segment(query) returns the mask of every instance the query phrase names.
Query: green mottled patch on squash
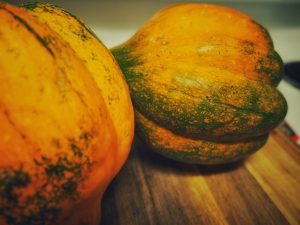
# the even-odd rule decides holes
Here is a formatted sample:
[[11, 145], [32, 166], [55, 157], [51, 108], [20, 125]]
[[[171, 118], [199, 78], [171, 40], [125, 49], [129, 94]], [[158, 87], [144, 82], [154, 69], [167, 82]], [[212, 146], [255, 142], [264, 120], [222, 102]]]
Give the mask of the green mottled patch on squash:
[[264, 58], [259, 59], [255, 67], [255, 71], [258, 73], [263, 75], [264, 76], [268, 76], [268, 79], [270, 79], [273, 86], [278, 86], [278, 85], [282, 78], [284, 73], [283, 68], [283, 62], [281, 58], [275, 50], [270, 49], [267, 56], [263, 57]]
[[112, 53], [117, 60], [125, 76], [128, 83], [131, 84], [137, 80], [143, 74], [137, 74], [131, 70], [136, 66], [141, 65], [141, 61], [138, 60], [138, 58], [130, 56], [131, 48], [129, 47], [126, 48], [115, 48], [111, 50]]
[[[73, 152], [73, 156], [61, 155], [54, 160], [43, 155], [39, 158], [34, 159], [35, 168], [31, 168], [32, 171], [37, 171], [35, 175], [30, 175], [31, 173], [23, 166], [17, 169], [9, 168], [0, 169], [0, 218], [5, 220], [8, 224], [15, 225], [46, 225], [55, 223], [55, 220], [61, 210], [60, 204], [64, 201], [68, 200], [75, 201], [78, 195], [81, 195], [78, 191], [78, 186], [86, 177], [86, 173], [90, 170], [92, 163], [88, 156], [84, 155], [81, 149], [74, 143], [70, 143]], [[43, 180], [36, 192], [22, 197], [23, 190], [39, 180]]]
[[197, 89], [183, 92], [181, 87], [176, 88], [158, 83], [152, 83], [142, 76], [134, 75], [131, 73], [133, 77], [134, 81], [129, 78], [129, 84], [131, 92], [132, 100], [136, 109], [155, 122], [177, 134], [190, 137], [200, 138], [208, 140], [221, 140], [226, 141], [243, 139], [264, 134], [276, 126], [284, 117], [286, 113], [287, 107], [286, 101], [278, 91], [271, 86], [255, 81], [251, 81], [245, 82], [241, 85], [216, 85], [207, 90], [207, 96], [193, 96]]

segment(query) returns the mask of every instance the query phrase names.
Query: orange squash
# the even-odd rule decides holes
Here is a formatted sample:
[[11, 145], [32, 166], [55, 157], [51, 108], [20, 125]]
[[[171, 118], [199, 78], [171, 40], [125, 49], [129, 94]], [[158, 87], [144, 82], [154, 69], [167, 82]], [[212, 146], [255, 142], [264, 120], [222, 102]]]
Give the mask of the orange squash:
[[162, 154], [178, 160], [191, 163], [208, 164], [224, 163], [240, 159], [257, 150], [266, 142], [266, 138], [270, 130], [277, 126], [284, 119], [287, 109], [287, 105], [283, 96], [276, 88], [283, 75], [282, 60], [273, 48], [273, 44], [267, 30], [247, 16], [233, 9], [216, 5], [200, 4], [178, 4], [163, 9], [156, 14], [131, 38], [123, 44], [112, 49], [112, 52], [118, 61], [126, 77], [137, 114], [136, 119], [137, 128], [141, 137], [153, 149]]
[[0, 219], [0, 225], [13, 224], [99, 224], [101, 198], [107, 186], [126, 160], [133, 138], [133, 111], [128, 90], [121, 71], [110, 53], [87, 27], [68, 12], [50, 5], [31, 5], [28, 11], [0, 2], [0, 88], [1, 92], [0, 99]]

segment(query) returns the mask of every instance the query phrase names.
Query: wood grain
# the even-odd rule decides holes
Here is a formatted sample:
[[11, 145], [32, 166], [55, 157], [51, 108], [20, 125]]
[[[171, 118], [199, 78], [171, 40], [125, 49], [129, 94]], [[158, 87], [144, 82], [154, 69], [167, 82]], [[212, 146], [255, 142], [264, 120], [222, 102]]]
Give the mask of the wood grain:
[[285, 137], [280, 131], [276, 130], [271, 135], [266, 145], [258, 152], [244, 161], [218, 166], [200, 166], [184, 164], [167, 159], [149, 150], [136, 137], [130, 156], [122, 170], [110, 185], [104, 196], [102, 204], [102, 220], [101, 225], [189, 225], [254, 224], [271, 225], [300, 224], [300, 163], [300, 149]]

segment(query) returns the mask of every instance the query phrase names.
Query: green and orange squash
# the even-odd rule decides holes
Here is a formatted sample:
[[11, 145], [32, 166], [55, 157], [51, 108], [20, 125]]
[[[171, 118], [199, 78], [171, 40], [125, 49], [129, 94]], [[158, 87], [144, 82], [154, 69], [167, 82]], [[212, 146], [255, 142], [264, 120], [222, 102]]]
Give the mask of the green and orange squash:
[[72, 15], [64, 10], [47, 4], [32, 4], [19, 8], [0, 1], [0, 4], [0, 107], [0, 225], [18, 225], [59, 224], [71, 225], [88, 224], [99, 224], [101, 198], [107, 186], [120, 169], [127, 157], [133, 138], [133, 110], [127, 85], [120, 69], [111, 54], [87, 27]]
[[276, 88], [283, 76], [282, 60], [275, 50], [270, 36], [267, 30], [247, 16], [233, 9], [220, 6], [204, 4], [178, 4], [163, 9], [156, 14], [127, 41], [111, 50], [121, 67], [126, 77], [135, 109], [137, 131], [139, 135], [151, 148], [165, 156], [181, 161], [190, 163], [209, 164], [224, 163], [240, 159], [254, 152], [263, 146], [271, 129], [275, 128], [285, 117], [287, 110], [287, 104], [283, 96]]

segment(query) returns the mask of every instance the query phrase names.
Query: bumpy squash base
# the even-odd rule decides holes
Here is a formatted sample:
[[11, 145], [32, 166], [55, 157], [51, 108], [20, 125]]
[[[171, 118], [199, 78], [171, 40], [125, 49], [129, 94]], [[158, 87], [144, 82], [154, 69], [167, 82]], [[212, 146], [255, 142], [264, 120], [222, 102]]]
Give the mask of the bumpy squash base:
[[268, 135], [265, 135], [251, 138], [246, 140], [234, 142], [217, 142], [185, 137], [175, 134], [169, 130], [158, 125], [147, 118], [137, 111], [135, 111], [136, 123], [136, 128], [140, 137], [148, 144], [151, 149], [169, 158], [186, 163], [201, 164], [219, 164], [226, 163], [238, 160], [260, 149], [267, 141]]

